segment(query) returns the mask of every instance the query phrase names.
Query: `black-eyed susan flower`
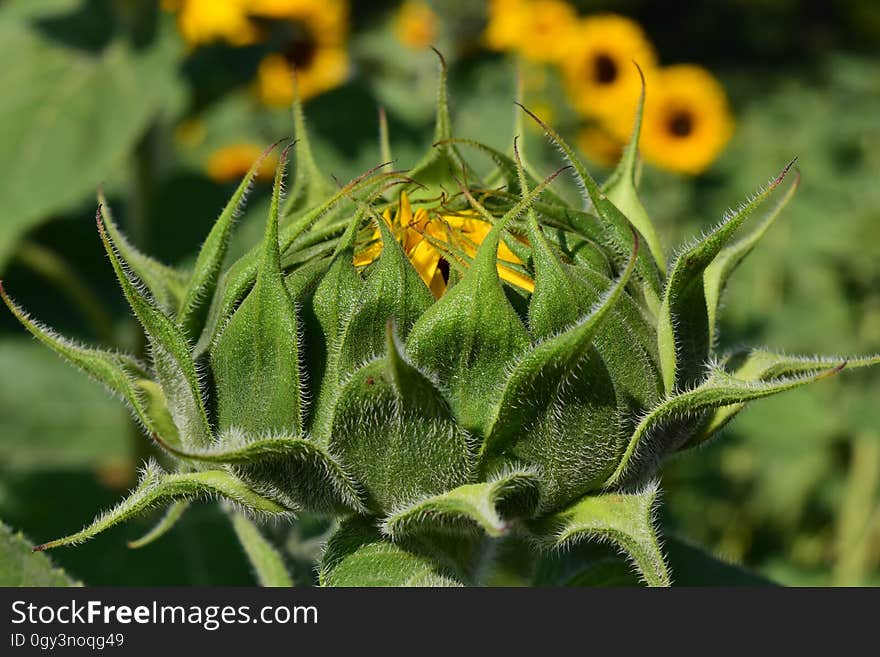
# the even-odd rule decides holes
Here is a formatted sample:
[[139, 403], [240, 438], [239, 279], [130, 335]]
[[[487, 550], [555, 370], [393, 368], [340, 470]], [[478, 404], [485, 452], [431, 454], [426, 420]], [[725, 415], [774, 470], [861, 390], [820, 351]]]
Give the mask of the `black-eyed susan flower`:
[[571, 43], [572, 32], [578, 21], [575, 9], [569, 4], [560, 0], [493, 0], [488, 7], [488, 23], [484, 39], [490, 49], [502, 51], [514, 51], [531, 61], [556, 62], [567, 56]]
[[[439, 207], [419, 207], [414, 211], [406, 193], [402, 193], [397, 207], [393, 215], [390, 208], [384, 212], [383, 217], [414, 267], [435, 298], [439, 298], [446, 291], [450, 270], [450, 260], [460, 258], [462, 253], [470, 259], [475, 256], [479, 247], [490, 232], [493, 225], [481, 219], [473, 210], [452, 211]], [[522, 260], [501, 240], [498, 249], [498, 273], [501, 278], [529, 292], [534, 291], [534, 281], [522, 269]], [[354, 264], [359, 267], [369, 265], [381, 255], [382, 245], [380, 230], [376, 228], [373, 232], [368, 245], [355, 255]]]
[[394, 19], [394, 33], [398, 40], [409, 48], [416, 49], [423, 49], [429, 47], [436, 40], [440, 25], [440, 21], [437, 15], [427, 3], [414, 0], [407, 0], [400, 7]]
[[293, 77], [295, 71], [297, 82], [297, 92], [302, 99], [306, 100], [343, 84], [349, 72], [349, 59], [346, 48], [349, 6], [346, 0], [250, 0], [250, 11], [253, 16], [281, 22], [284, 28], [285, 36], [281, 51], [267, 55], [259, 65], [257, 80], [258, 95], [267, 105], [288, 105], [294, 96]]
[[601, 14], [583, 18], [578, 24], [572, 38], [570, 50], [561, 63], [568, 93], [576, 109], [585, 116], [603, 118], [622, 111], [629, 112], [627, 124], [631, 127], [631, 120], [641, 89], [641, 79], [633, 62], [637, 62], [643, 70], [648, 71], [656, 65], [656, 57], [654, 49], [639, 25], [630, 19], [614, 14]]
[[703, 171], [716, 159], [733, 134], [734, 122], [723, 87], [706, 69], [693, 65], [675, 65], [655, 72], [649, 79], [641, 139], [641, 150], [646, 160], [660, 167], [688, 174], [697, 174]]
[[[206, 165], [206, 172], [209, 177], [216, 182], [224, 183], [238, 180], [244, 176], [263, 153], [263, 148], [255, 144], [244, 142], [229, 145], [218, 149], [211, 154]], [[256, 178], [262, 180], [271, 180], [277, 163], [277, 157], [267, 156], [261, 163], [256, 173]]]

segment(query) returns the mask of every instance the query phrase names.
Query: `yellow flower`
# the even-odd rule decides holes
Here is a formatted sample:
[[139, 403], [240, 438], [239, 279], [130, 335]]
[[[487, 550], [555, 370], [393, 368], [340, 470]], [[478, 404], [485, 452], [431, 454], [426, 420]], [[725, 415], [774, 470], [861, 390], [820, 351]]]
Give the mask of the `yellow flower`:
[[570, 49], [572, 32], [577, 22], [577, 13], [571, 5], [561, 0], [491, 0], [488, 9], [489, 20], [484, 39], [490, 49], [503, 51], [512, 50], [533, 61], [550, 62], [560, 61], [567, 56]]
[[246, 0], [250, 14], [261, 18], [294, 22], [303, 27], [312, 41], [320, 46], [340, 46], [344, 44], [348, 33], [349, 6], [347, 0]]
[[259, 32], [248, 16], [248, 0], [181, 0], [174, 4], [167, 3], [166, 7], [178, 12], [178, 24], [181, 34], [188, 43], [194, 46], [219, 41], [225, 41], [237, 47], [254, 43], [258, 38]]
[[581, 151], [589, 158], [601, 166], [612, 167], [618, 162], [622, 154], [623, 142], [598, 125], [590, 125], [581, 129], [577, 136], [576, 142]]
[[268, 55], [261, 62], [258, 69], [257, 87], [259, 96], [265, 104], [275, 106], [289, 105], [292, 100], [294, 91], [293, 75], [295, 70], [298, 95], [304, 101], [341, 85], [348, 76], [349, 64], [347, 52], [339, 48], [316, 48], [307, 56], [299, 58], [295, 52], [287, 55], [275, 54]]
[[695, 174], [702, 172], [716, 159], [731, 137], [734, 123], [724, 90], [718, 81], [705, 69], [692, 65], [676, 65], [658, 71], [649, 81], [640, 144], [642, 153], [646, 160], [658, 166], [682, 173]]
[[288, 105], [293, 99], [293, 74], [296, 73], [297, 91], [301, 99], [307, 100], [342, 84], [348, 76], [349, 60], [345, 45], [348, 29], [348, 4], [346, 0], [250, 0], [250, 14], [264, 18], [286, 21], [291, 25], [291, 37], [283, 52], [267, 55], [259, 65], [257, 80], [258, 95], [267, 105]]
[[[435, 297], [439, 298], [446, 291], [450, 264], [446, 254], [453, 254], [457, 251], [472, 257], [476, 255], [477, 249], [492, 228], [491, 224], [482, 220], [471, 210], [452, 212], [441, 209], [427, 209], [421, 206], [414, 212], [407, 195], [402, 193], [396, 211], [393, 216], [390, 209], [384, 213], [384, 219], [392, 230], [412, 264]], [[381, 233], [375, 228], [368, 246], [357, 253], [354, 258], [354, 266], [365, 266], [371, 263], [382, 253]], [[534, 290], [534, 281], [523, 273], [499, 263], [498, 271], [501, 278], [529, 292]], [[499, 244], [498, 257], [501, 262], [517, 265], [524, 264], [503, 241]]]
[[[208, 160], [206, 170], [209, 177], [216, 182], [224, 183], [237, 180], [244, 176], [257, 159], [262, 155], [264, 149], [253, 143], [238, 143], [221, 148], [212, 153]], [[277, 156], [269, 156], [262, 162], [256, 177], [261, 180], [272, 180], [277, 160]]]
[[627, 122], [631, 122], [641, 89], [641, 79], [633, 62], [637, 63], [647, 74], [656, 64], [656, 56], [653, 48], [639, 25], [630, 19], [612, 14], [599, 14], [582, 19], [576, 29], [573, 37], [571, 50], [561, 63], [568, 93], [577, 110], [586, 116], [603, 118], [616, 113], [629, 113]]
[[400, 8], [394, 20], [394, 32], [400, 42], [412, 49], [423, 49], [428, 47], [436, 40], [439, 28], [439, 18], [428, 4], [415, 0], [407, 0]]

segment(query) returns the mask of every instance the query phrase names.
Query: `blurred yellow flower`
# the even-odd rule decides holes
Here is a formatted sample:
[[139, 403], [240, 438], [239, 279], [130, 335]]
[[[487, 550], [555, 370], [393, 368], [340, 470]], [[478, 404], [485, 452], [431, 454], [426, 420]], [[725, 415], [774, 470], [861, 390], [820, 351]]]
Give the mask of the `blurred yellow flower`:
[[408, 47], [414, 49], [423, 49], [433, 44], [436, 40], [439, 29], [439, 18], [427, 3], [414, 0], [407, 0], [399, 9], [394, 21], [394, 32], [399, 41]]
[[[446, 291], [449, 273], [446, 244], [450, 253], [458, 251], [472, 257], [476, 255], [477, 249], [492, 228], [491, 224], [480, 219], [474, 211], [466, 210], [453, 213], [442, 209], [430, 210], [420, 206], [414, 213], [407, 195], [402, 193], [394, 215], [389, 209], [384, 214], [384, 218], [422, 279], [437, 299]], [[381, 236], [377, 227], [373, 232], [369, 246], [356, 254], [354, 258], [354, 266], [366, 266], [375, 260], [382, 252]], [[497, 267], [500, 278], [530, 292], [534, 292], [534, 282], [530, 277], [514, 269], [499, 263]], [[521, 261], [503, 241], [499, 244], [498, 255], [499, 261], [522, 266]]]
[[[208, 160], [206, 168], [207, 175], [216, 182], [222, 183], [236, 181], [243, 177], [262, 154], [265, 149], [253, 143], [238, 143], [223, 147], [212, 153]], [[271, 155], [264, 159], [257, 172], [257, 180], [272, 180], [277, 162], [277, 156]]]
[[631, 122], [641, 89], [641, 80], [633, 61], [647, 73], [656, 66], [656, 56], [653, 48], [640, 26], [630, 19], [614, 14], [599, 14], [581, 19], [574, 33], [570, 52], [561, 63], [568, 93], [576, 109], [585, 116], [605, 118], [613, 114], [630, 112], [626, 122]]
[[658, 166], [683, 173], [694, 174], [702, 172], [716, 159], [731, 137], [735, 125], [724, 89], [708, 71], [696, 65], [676, 65], [655, 71], [648, 84], [640, 144], [642, 153], [646, 160]]
[[588, 125], [581, 129], [577, 136], [576, 142], [581, 151], [590, 159], [601, 166], [612, 167], [618, 162], [622, 154], [623, 144], [620, 140], [603, 128], [597, 125]]
[[349, 58], [345, 46], [348, 33], [349, 6], [347, 0], [250, 0], [251, 14], [262, 18], [288, 21], [294, 29], [284, 51], [266, 56], [258, 67], [257, 86], [258, 95], [267, 105], [287, 105], [292, 101], [294, 92], [293, 75], [295, 70], [298, 95], [301, 99], [306, 100], [338, 86], [344, 82], [349, 73]]
[[317, 48], [306, 56], [300, 56], [295, 52], [268, 55], [260, 64], [258, 69], [257, 90], [262, 101], [268, 105], [275, 106], [288, 105], [292, 101], [294, 93], [293, 75], [295, 70], [298, 95], [302, 100], [306, 100], [337, 87], [344, 82], [348, 75], [349, 63], [347, 52], [340, 48]]
[[178, 11], [178, 24], [181, 34], [188, 43], [194, 46], [201, 45], [217, 41], [225, 41], [236, 47], [251, 44], [258, 40], [259, 32], [248, 16], [248, 0], [180, 0], [176, 3], [165, 3], [165, 8]]
[[512, 50], [533, 61], [556, 62], [567, 56], [572, 44], [571, 39], [573, 30], [577, 23], [577, 14], [572, 5], [561, 0], [490, 0], [488, 8], [488, 23], [484, 39], [490, 49], [503, 51]]

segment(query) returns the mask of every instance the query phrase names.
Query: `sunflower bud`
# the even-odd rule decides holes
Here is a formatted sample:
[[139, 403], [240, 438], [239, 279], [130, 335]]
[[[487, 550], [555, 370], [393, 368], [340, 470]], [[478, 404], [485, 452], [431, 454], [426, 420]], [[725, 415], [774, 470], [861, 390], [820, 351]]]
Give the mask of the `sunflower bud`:
[[[630, 556], [640, 576], [650, 585], [667, 585], [671, 579], [652, 523], [657, 471], [665, 456], [704, 442], [732, 419], [747, 402], [805, 385], [848, 367], [875, 364], [879, 359], [800, 358], [759, 351], [716, 353], [719, 300], [727, 280], [791, 198], [790, 166], [705, 235], [678, 251], [667, 264], [654, 228], [634, 188], [639, 123], [616, 171], [601, 187], [559, 135], [535, 118], [568, 160], [567, 166], [541, 179], [524, 167], [514, 144], [513, 156], [452, 137], [442, 72], [435, 146], [421, 162], [403, 174], [378, 168], [337, 189], [330, 190], [314, 164], [299, 104], [294, 112], [297, 141], [279, 157], [263, 243], [227, 268], [223, 265], [235, 216], [270, 150], [252, 167], [213, 227], [191, 271], [173, 270], [138, 252], [123, 237], [102, 200], [97, 228], [122, 289], [149, 340], [150, 362], [68, 342], [32, 319], [3, 292], [8, 307], [37, 338], [126, 401], [145, 430], [178, 466], [169, 473], [150, 463], [130, 497], [80, 532], [39, 547], [46, 548], [79, 542], [154, 505], [170, 506], [150, 541], [171, 526], [194, 498], [217, 497], [252, 515], [290, 517], [300, 513], [325, 514], [340, 521], [319, 566], [326, 585], [475, 583], [487, 544], [504, 536], [523, 536], [553, 551], [583, 540], [611, 540]], [[245, 517], [235, 513], [233, 524], [266, 583], [279, 571], [279, 556]], [[559, 173], [569, 169], [584, 191], [586, 209], [572, 206], [552, 190]], [[471, 148], [489, 154], [498, 166], [490, 182], [478, 180], [461, 153]], [[285, 165], [291, 152], [297, 161], [291, 196], [284, 198]], [[751, 219], [774, 193], [781, 198], [760, 220]]]

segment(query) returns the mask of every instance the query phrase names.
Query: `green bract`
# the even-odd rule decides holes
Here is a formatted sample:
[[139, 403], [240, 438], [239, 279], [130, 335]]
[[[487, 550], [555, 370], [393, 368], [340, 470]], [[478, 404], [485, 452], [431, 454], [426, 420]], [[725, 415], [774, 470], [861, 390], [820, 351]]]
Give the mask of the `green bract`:
[[[671, 580], [652, 522], [657, 469], [666, 456], [708, 440], [748, 402], [822, 379], [844, 368], [879, 362], [873, 358], [798, 358], [762, 351], [716, 354], [718, 305], [727, 279], [774, 220], [795, 188], [792, 182], [763, 219], [750, 218], [786, 179], [790, 166], [714, 228], [664, 262], [654, 229], [635, 191], [639, 124], [616, 172], [600, 187], [557, 133], [539, 124], [563, 153], [585, 196], [584, 207], [572, 207], [551, 189], [556, 173], [541, 182], [519, 159], [451, 136], [443, 71], [435, 147], [413, 170], [392, 173], [381, 166], [337, 190], [316, 170], [299, 105], [293, 109], [297, 141], [281, 155], [263, 244], [225, 269], [223, 265], [233, 224], [259, 165], [246, 176], [205, 242], [192, 272], [177, 271], [138, 252], [120, 233], [102, 198], [98, 230], [120, 284], [149, 341], [149, 362], [69, 342], [33, 320], [3, 292], [8, 307], [38, 339], [120, 396], [175, 466], [165, 470], [151, 462], [130, 497], [78, 533], [43, 545], [38, 550], [78, 542], [152, 506], [169, 507], [158, 527], [132, 546], [147, 544], [173, 525], [193, 498], [218, 497], [230, 503], [233, 525], [264, 584], [290, 584], [280, 555], [247, 517], [325, 513], [337, 521], [319, 569], [323, 585], [439, 585], [480, 583], [494, 542], [510, 538], [523, 549], [561, 550], [584, 540], [610, 541], [627, 554], [645, 583], [666, 586]], [[474, 248], [422, 234], [448, 265], [445, 292], [436, 300], [415, 265], [404, 234], [389, 219], [403, 191], [416, 207], [487, 224]], [[508, 265], [535, 285], [532, 292], [499, 276], [499, 245], [510, 248], [521, 262]], [[492, 177], [480, 181], [460, 153], [471, 148], [490, 155], [498, 166]], [[291, 196], [282, 195], [287, 155], [292, 148], [295, 164]], [[380, 244], [381, 252], [356, 266], [359, 254]]]

